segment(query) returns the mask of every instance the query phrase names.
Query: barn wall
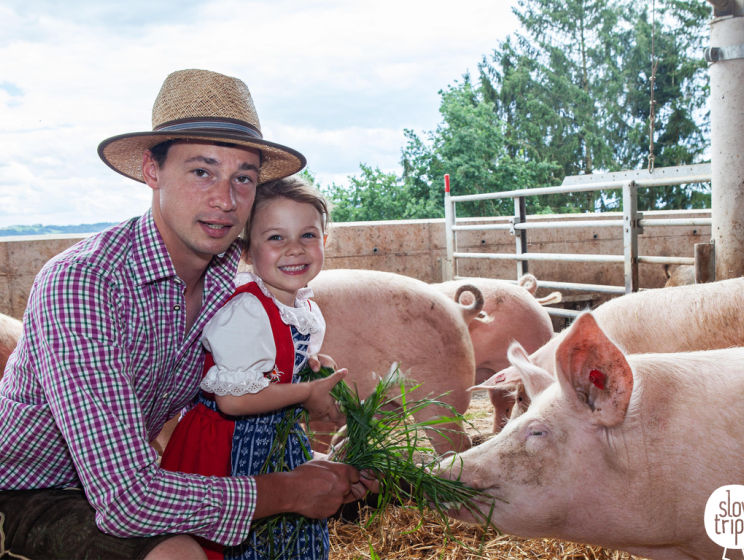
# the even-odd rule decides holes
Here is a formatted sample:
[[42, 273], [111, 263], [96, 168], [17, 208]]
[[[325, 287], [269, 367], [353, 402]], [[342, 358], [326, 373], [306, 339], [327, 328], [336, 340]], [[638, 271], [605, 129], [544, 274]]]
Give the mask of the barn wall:
[[[440, 282], [442, 278], [442, 258], [445, 254], [443, 220], [413, 220], [405, 221], [340, 223], [333, 225], [326, 252], [326, 269], [352, 268], [386, 271], [410, 276], [426, 282]], [[15, 237], [0, 238], [0, 312], [20, 319], [25, 309], [33, 279], [46, 261], [87, 236], [83, 235], [72, 235]], [[529, 230], [528, 252], [548, 252], [622, 255], [622, 231], [618, 228], [579, 228], [554, 230]], [[710, 226], [677, 226], [673, 227], [648, 228], [639, 239], [640, 255], [684, 256], [693, 257], [695, 243], [705, 243], [711, 239]], [[530, 272], [543, 280], [623, 285], [623, 264], [530, 262]], [[458, 236], [458, 250], [469, 252], [514, 252], [514, 238], [506, 231], [460, 232]], [[512, 261], [479, 261], [460, 261], [458, 274], [462, 276], [481, 276], [509, 279], [516, 279], [516, 263]], [[661, 265], [640, 265], [641, 288], [662, 287], [666, 279]], [[700, 212], [677, 211], [673, 212], [646, 212], [644, 217], [708, 217]], [[554, 216], [530, 216], [527, 220], [577, 220], [581, 215], [558, 215]], [[618, 219], [618, 214], [593, 215], [591, 219]], [[508, 218], [490, 220], [505, 222]]]

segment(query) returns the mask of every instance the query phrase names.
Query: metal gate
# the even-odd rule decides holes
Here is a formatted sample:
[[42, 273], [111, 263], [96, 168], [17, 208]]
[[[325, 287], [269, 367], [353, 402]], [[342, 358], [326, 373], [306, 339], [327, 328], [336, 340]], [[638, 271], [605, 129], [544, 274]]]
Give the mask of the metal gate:
[[[624, 286], [615, 286], [562, 282], [538, 281], [538, 287], [567, 290], [582, 290], [618, 294], [634, 292], [639, 290], [638, 264], [695, 264], [695, 257], [639, 256], [638, 251], [638, 235], [643, 233], [644, 227], [675, 226], [711, 226], [711, 218], [647, 219], [637, 209], [637, 188], [711, 182], [711, 164], [700, 164], [677, 167], [657, 168], [651, 174], [648, 170], [618, 172], [566, 177], [561, 186], [472, 195], [450, 196], [449, 176], [445, 174], [445, 229], [447, 254], [443, 269], [444, 280], [467, 278], [457, 275], [457, 260], [462, 259], [516, 260], [518, 279], [528, 271], [528, 261], [600, 262], [624, 264]], [[528, 222], [525, 208], [525, 197], [530, 196], [622, 189], [623, 205], [623, 216], [621, 220], [586, 220]], [[558, 253], [527, 253], [527, 232], [531, 229], [561, 229], [579, 227], [623, 227], [623, 255], [566, 254]], [[514, 202], [514, 217], [506, 224], [457, 225], [455, 203], [460, 202], [512, 198]], [[457, 251], [457, 232], [472, 230], [508, 230], [515, 237], [516, 253], [466, 253]], [[570, 316], [576, 314], [564, 310], [548, 309], [552, 314]]]

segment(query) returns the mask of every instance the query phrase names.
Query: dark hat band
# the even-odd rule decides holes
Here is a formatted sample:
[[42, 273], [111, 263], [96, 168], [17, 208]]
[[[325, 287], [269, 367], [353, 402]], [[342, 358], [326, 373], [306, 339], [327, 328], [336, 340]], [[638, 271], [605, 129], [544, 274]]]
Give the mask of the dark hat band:
[[254, 138], [262, 139], [262, 135], [254, 129], [250, 127], [232, 122], [197, 120], [199, 121], [184, 122], [160, 127], [154, 130], [160, 132], [189, 131], [200, 130], [214, 130], [240, 132], [248, 135]]

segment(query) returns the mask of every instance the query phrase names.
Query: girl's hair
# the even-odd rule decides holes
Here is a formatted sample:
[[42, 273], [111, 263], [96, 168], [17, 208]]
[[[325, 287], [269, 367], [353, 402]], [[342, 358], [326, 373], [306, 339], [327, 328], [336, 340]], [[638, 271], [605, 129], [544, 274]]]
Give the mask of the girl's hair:
[[243, 242], [245, 251], [250, 245], [250, 231], [254, 216], [260, 207], [275, 199], [284, 198], [300, 203], [310, 204], [320, 213], [322, 230], [324, 235], [330, 226], [330, 204], [318, 190], [299, 175], [293, 175], [288, 177], [262, 184], [257, 187], [255, 198], [250, 217], [242, 233]]

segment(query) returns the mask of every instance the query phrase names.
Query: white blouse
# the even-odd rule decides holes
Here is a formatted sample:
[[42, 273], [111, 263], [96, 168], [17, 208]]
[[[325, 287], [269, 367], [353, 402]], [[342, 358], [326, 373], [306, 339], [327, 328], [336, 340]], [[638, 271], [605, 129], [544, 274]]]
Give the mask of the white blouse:
[[[220, 309], [204, 328], [201, 341], [207, 351], [211, 352], [215, 363], [202, 380], [201, 387], [204, 391], [223, 396], [228, 394], [238, 396], [248, 393], [256, 393], [269, 386], [270, 380], [263, 375], [274, 370], [276, 358], [276, 348], [269, 318], [261, 302], [252, 293], [241, 293], [232, 299]], [[241, 273], [236, 278], [236, 286], [255, 281], [262, 293], [271, 299], [279, 310], [281, 319], [285, 324], [293, 326], [303, 335], [311, 334], [306, 352], [298, 348], [299, 344], [295, 340], [295, 353], [311, 355], [318, 353], [322, 344], [326, 325], [321, 312], [315, 303], [310, 304], [309, 299], [313, 295], [310, 287], [301, 289], [296, 296], [294, 308], [287, 306], [278, 301], [266, 287], [261, 278], [251, 273]], [[299, 341], [304, 346], [306, 342]]]

